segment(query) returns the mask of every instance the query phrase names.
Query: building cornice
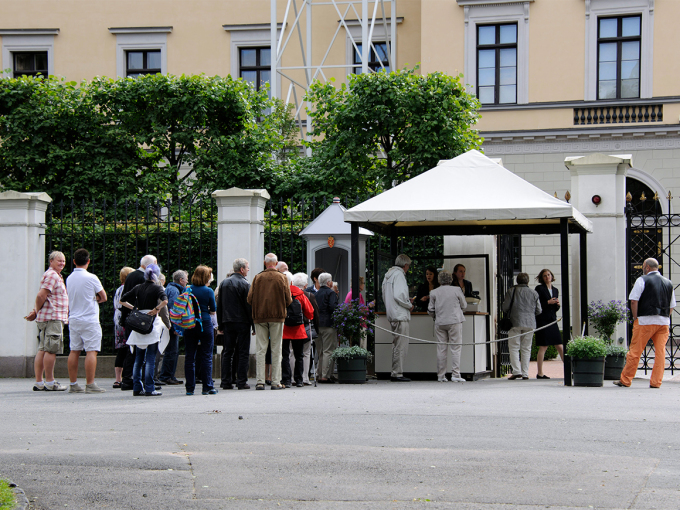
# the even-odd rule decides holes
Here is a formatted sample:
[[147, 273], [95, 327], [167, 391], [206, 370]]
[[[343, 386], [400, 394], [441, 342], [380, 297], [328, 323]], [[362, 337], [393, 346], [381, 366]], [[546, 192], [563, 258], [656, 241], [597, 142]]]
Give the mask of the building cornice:
[[458, 5], [462, 7], [469, 6], [481, 6], [492, 5], [515, 4], [521, 4], [529, 2], [534, 2], [534, 0], [456, 0]]
[[170, 33], [174, 30], [172, 26], [158, 26], [154, 27], [112, 27], [108, 28], [109, 32], [113, 34], [132, 34], [155, 33]]
[[0, 36], [19, 35], [27, 35], [31, 36], [40, 35], [58, 35], [60, 31], [60, 28], [33, 28], [29, 29], [0, 29]]
[[[361, 21], [357, 19], [347, 19], [343, 22], [348, 26], [361, 26]], [[375, 23], [376, 26], [384, 24], [383, 23], [383, 18], [376, 18]], [[396, 17], [396, 23], [399, 24], [403, 23], [405, 17]], [[389, 18], [384, 21], [384, 22], [390, 25], [392, 20]], [[342, 23], [342, 20], [338, 20], [338, 23]]]
[[[264, 30], [271, 30], [271, 24], [267, 23], [258, 23], [256, 24], [226, 24], [221, 27], [226, 31], [241, 31]], [[277, 29], [281, 29], [283, 27], [283, 23], [277, 23]]]
[[651, 136], [680, 136], [680, 125], [661, 124], [649, 125], [616, 126], [610, 124], [593, 127], [587, 127], [579, 126], [574, 128], [534, 130], [492, 131], [480, 131], [480, 135], [484, 137], [486, 142], [503, 142], [519, 140], [554, 140], [559, 138], [566, 139], [618, 138], [625, 137], [635, 138]]
[[536, 103], [505, 105], [483, 106], [480, 110], [481, 113], [487, 112], [511, 110], [546, 109], [593, 108], [634, 105], [641, 104], [646, 105], [680, 103], [680, 96], [664, 96], [666, 97], [644, 98], [619, 100], [575, 101], [534, 102]]

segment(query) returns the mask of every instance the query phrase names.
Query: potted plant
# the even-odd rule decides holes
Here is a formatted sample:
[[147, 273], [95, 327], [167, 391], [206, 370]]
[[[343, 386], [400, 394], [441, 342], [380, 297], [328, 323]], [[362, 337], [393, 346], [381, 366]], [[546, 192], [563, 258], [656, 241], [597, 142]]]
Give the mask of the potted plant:
[[371, 331], [367, 326], [367, 320], [372, 321], [373, 313], [367, 305], [361, 304], [357, 299], [347, 303], [340, 304], [333, 313], [334, 326], [337, 332], [340, 345], [331, 355], [331, 362], [337, 362], [338, 378], [338, 383], [361, 384], [366, 382], [367, 363], [372, 357], [371, 353], [359, 345], [364, 330]]
[[566, 354], [570, 356], [572, 360], [572, 368], [573, 382], [574, 386], [602, 387], [604, 380], [604, 363], [606, 352], [606, 345], [601, 338], [590, 336], [584, 336], [575, 338], [567, 344]]
[[627, 306], [621, 301], [610, 301], [606, 303], [600, 300], [591, 302], [588, 308], [588, 317], [591, 324], [604, 341], [607, 347], [607, 351], [605, 359], [605, 380], [619, 380], [621, 372], [625, 363], [625, 357], [627, 350], [623, 347], [614, 345], [612, 339], [617, 324], [622, 323], [629, 323], [631, 315]]
[[604, 377], [605, 380], [619, 380], [626, 361], [626, 355], [628, 351], [623, 345], [615, 345], [611, 342], [606, 344], [605, 370]]

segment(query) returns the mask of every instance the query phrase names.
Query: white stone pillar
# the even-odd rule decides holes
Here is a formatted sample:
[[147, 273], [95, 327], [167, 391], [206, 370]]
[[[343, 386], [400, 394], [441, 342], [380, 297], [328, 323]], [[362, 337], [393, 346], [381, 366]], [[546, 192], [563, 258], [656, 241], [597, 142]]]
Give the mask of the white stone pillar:
[[245, 258], [249, 261], [251, 269], [248, 280], [263, 269], [264, 251], [264, 210], [270, 197], [266, 190], [245, 190], [236, 187], [226, 190], [214, 191], [212, 195], [215, 199], [218, 209], [218, 269], [220, 274], [215, 276], [217, 281], [221, 281], [232, 268], [233, 262], [236, 258]]
[[34, 322], [28, 322], [22, 318], [33, 308], [41, 277], [45, 270], [45, 210], [52, 199], [45, 193], [21, 193], [13, 191], [0, 192], [0, 260], [5, 261], [6, 269], [3, 281], [5, 292], [0, 293], [0, 307], [3, 311], [3, 326], [0, 335], [0, 377], [27, 377], [32, 375], [33, 371], [32, 361], [37, 351], [37, 330]]
[[[624, 212], [625, 208], [626, 180], [627, 171], [632, 165], [632, 155], [606, 155], [597, 153], [592, 155], [565, 158], [565, 165], [571, 172], [572, 204], [593, 223], [593, 233], [587, 236], [587, 262], [588, 302], [617, 300], [626, 301], [627, 297], [626, 278], [626, 222]], [[585, 319], [580, 313], [580, 251], [579, 244], [574, 236], [572, 243], [572, 287], [573, 305], [572, 310], [574, 335], [579, 334]], [[619, 325], [614, 334], [614, 340], [620, 337], [626, 337], [625, 325]], [[598, 206], [592, 201], [596, 194], [602, 199]], [[594, 330], [590, 327], [590, 334], [596, 334]]]

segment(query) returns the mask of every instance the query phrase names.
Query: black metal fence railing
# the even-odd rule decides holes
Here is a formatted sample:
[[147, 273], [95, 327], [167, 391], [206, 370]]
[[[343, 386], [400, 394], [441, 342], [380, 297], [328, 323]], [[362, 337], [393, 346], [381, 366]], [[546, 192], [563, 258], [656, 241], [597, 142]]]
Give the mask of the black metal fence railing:
[[169, 202], [130, 201], [98, 202], [72, 201], [49, 205], [46, 216], [46, 254], [54, 250], [63, 251], [67, 262], [63, 275], [66, 279], [73, 269], [73, 253], [80, 248], [86, 248], [90, 253], [91, 262], [88, 270], [98, 276], [108, 296], [108, 300], [100, 308], [100, 320], [103, 332], [102, 354], [113, 354], [113, 296], [120, 283], [119, 272], [125, 266], [137, 268], [142, 257], [148, 253], [156, 256], [167, 281], [171, 281], [173, 272], [180, 269], [190, 272], [199, 264], [211, 266], [217, 279], [217, 214], [215, 202], [211, 199], [203, 201], [179, 201], [174, 205]]
[[[646, 198], [643, 193], [640, 200], [633, 203], [633, 196], [628, 197], [629, 202], [626, 210], [627, 224], [627, 277], [628, 293], [632, 289], [636, 279], [642, 275], [642, 265], [645, 259], [652, 257], [658, 260], [660, 273], [672, 280], [680, 268], [680, 263], [676, 253], [680, 248], [680, 214], [664, 213], [659, 205], [659, 198], [656, 194], [651, 198]], [[680, 370], [680, 312], [676, 306], [670, 318], [670, 334], [665, 351], [665, 369], [674, 374], [674, 370]], [[651, 370], [655, 356], [654, 346], [650, 339], [642, 354], [638, 369], [646, 371]], [[667, 198], [667, 211], [671, 211], [671, 196], [670, 191]], [[632, 335], [632, 325], [629, 325], [628, 335], [629, 341]], [[680, 286], [675, 281], [675, 293]]]

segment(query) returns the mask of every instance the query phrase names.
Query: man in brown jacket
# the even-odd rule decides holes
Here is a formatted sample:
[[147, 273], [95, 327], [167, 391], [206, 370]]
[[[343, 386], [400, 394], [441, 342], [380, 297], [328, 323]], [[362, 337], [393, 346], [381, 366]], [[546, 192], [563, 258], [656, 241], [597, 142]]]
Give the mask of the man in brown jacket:
[[265, 390], [265, 358], [268, 345], [271, 341], [272, 367], [272, 390], [283, 389], [281, 382], [282, 340], [284, 321], [287, 315], [287, 308], [292, 302], [292, 297], [289, 285], [286, 277], [276, 269], [278, 261], [275, 254], [270, 253], [265, 256], [264, 262], [266, 269], [254, 277], [248, 293], [247, 302], [252, 306], [252, 316], [256, 334], [256, 364], [257, 390]]

